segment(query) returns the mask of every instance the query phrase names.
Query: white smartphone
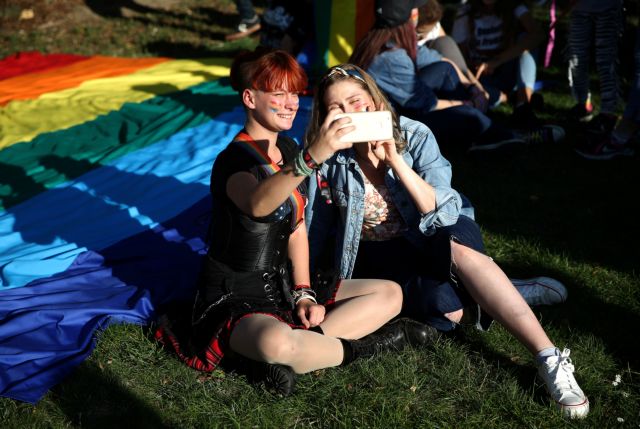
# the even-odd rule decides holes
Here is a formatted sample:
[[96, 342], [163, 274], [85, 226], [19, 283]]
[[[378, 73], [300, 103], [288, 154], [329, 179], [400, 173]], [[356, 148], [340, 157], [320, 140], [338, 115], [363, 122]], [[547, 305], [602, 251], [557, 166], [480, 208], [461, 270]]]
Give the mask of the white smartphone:
[[366, 142], [373, 141], [388, 140], [393, 138], [393, 133], [392, 116], [390, 111], [373, 111], [369, 112], [342, 113], [335, 116], [335, 119], [346, 117], [351, 118], [351, 123], [343, 126], [355, 125], [355, 130], [343, 135], [340, 139], [343, 142]]

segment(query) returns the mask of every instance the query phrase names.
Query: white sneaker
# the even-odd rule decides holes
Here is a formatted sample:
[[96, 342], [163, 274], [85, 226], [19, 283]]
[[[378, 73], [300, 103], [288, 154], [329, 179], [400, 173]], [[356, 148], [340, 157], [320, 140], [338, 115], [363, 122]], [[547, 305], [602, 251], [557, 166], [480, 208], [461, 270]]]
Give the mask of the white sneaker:
[[578, 385], [574, 377], [574, 365], [569, 357], [570, 353], [569, 349], [565, 348], [561, 354], [548, 357], [544, 363], [538, 365], [538, 373], [543, 380], [550, 395], [555, 402], [558, 409], [561, 410], [564, 416], [570, 418], [585, 418], [589, 411], [589, 403], [588, 399]]

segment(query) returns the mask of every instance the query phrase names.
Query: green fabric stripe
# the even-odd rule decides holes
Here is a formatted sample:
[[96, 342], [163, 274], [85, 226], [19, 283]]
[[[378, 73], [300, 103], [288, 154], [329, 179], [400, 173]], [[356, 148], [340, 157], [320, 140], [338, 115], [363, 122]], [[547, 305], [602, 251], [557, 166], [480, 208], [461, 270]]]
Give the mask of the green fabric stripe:
[[[237, 93], [228, 85], [228, 79], [225, 78], [201, 84], [185, 90], [154, 97], [141, 103], [125, 103], [121, 109], [99, 117], [92, 121], [63, 130], [42, 134], [28, 142], [15, 144], [0, 151], [0, 209], [6, 209], [52, 187], [81, 175], [111, 160], [169, 137], [179, 131], [202, 124], [223, 112], [228, 111], [239, 104]], [[61, 158], [73, 158], [79, 167], [71, 173], [61, 174], [54, 163]]]
[[312, 66], [314, 70], [326, 70], [328, 66], [328, 56], [331, 25], [331, 20], [332, 0], [328, 1], [318, 1], [314, 2], [315, 14], [315, 24], [317, 53], [314, 64]]

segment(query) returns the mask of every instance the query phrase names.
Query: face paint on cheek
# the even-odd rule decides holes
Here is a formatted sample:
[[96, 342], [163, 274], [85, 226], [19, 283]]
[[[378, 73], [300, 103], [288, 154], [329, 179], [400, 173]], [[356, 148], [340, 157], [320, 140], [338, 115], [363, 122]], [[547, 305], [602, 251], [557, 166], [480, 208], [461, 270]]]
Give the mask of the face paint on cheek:
[[274, 100], [271, 100], [270, 103], [270, 107], [269, 107], [272, 112], [272, 113], [276, 113], [282, 108], [282, 104]]
[[368, 104], [366, 103], [358, 102], [353, 105], [355, 111], [358, 112], [363, 112], [368, 110]]

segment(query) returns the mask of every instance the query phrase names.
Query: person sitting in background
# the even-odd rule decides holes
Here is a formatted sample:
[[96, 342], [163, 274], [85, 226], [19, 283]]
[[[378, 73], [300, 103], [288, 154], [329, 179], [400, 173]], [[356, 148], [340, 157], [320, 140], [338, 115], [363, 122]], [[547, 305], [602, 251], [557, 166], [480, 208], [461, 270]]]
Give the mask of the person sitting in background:
[[[499, 266], [485, 253], [479, 226], [463, 212], [461, 195], [451, 187], [451, 165], [441, 154], [433, 134], [425, 125], [404, 117], [397, 118], [393, 113], [393, 139], [381, 141], [359, 142], [332, 155], [327, 152], [319, 156], [324, 161], [314, 179], [309, 181], [309, 202], [306, 208], [311, 265], [315, 266], [328, 238], [334, 238], [334, 261], [341, 278], [377, 276], [394, 280], [403, 286], [405, 314], [444, 330], [452, 329], [467, 312], [465, 306], [475, 303], [496, 320], [531, 352], [551, 396], [565, 417], [584, 418], [589, 411], [589, 401], [576, 382], [569, 349], [561, 351], [554, 346], [528, 305]], [[370, 75], [356, 65], [345, 64], [331, 68], [321, 80], [315, 92], [310, 122], [305, 137], [305, 144], [312, 144], [336, 123], [331, 121], [339, 113], [391, 110], [391, 105]]]
[[489, 97], [481, 83], [476, 78], [469, 68], [464, 57], [459, 47], [452, 37], [448, 36], [441, 24], [443, 13], [442, 5], [436, 0], [427, 0], [427, 2], [418, 9], [418, 22], [416, 28], [418, 45], [423, 45], [431, 49], [438, 51], [443, 57], [448, 59], [453, 62], [464, 76], [472, 83], [479, 88], [486, 94], [487, 102]]
[[399, 1], [377, 0], [375, 10], [376, 20], [374, 26], [356, 46], [349, 61], [370, 73], [380, 87], [388, 96], [399, 113], [426, 124], [434, 133], [444, 148], [467, 148], [471, 151], [484, 151], [497, 149], [506, 146], [522, 145], [526, 143], [556, 141], [564, 136], [563, 130], [554, 128], [543, 128], [520, 134], [498, 124], [480, 110], [475, 108], [469, 88], [464, 86], [450, 62], [438, 61], [440, 54], [417, 44], [415, 26], [411, 18], [412, 8], [423, 5], [424, 1], [403, 0]]
[[525, 5], [520, 3], [514, 6], [511, 2], [504, 0], [469, 0], [458, 12], [453, 25], [452, 36], [461, 48], [462, 52], [476, 77], [480, 80], [490, 95], [490, 105], [495, 106], [506, 101], [508, 96], [516, 89], [514, 111], [512, 118], [514, 127], [526, 129], [536, 129], [540, 124], [530, 104], [536, 81], [536, 62], [530, 52], [542, 42], [544, 35], [540, 28]]

